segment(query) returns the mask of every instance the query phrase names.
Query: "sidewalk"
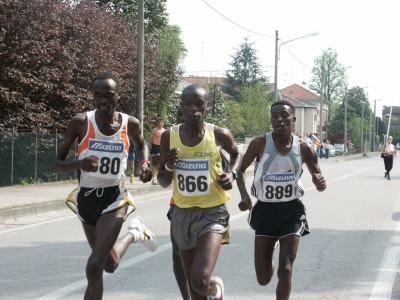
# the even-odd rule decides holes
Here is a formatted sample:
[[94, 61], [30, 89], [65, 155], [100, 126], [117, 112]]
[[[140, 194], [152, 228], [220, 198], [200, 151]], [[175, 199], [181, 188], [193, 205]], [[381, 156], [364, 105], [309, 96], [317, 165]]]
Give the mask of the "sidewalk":
[[[67, 208], [65, 201], [67, 196], [77, 185], [77, 181], [70, 181], [66, 182], [60, 182], [21, 186], [21, 185], [6, 187], [0, 187], [0, 223], [10, 220], [46, 213]], [[134, 198], [140, 196], [154, 194], [162, 192], [166, 190], [172, 190], [172, 185], [166, 189], [158, 185], [151, 185], [151, 183], [142, 183], [136, 176], [134, 184], [130, 183], [128, 177], [125, 185]], [[339, 163], [343, 161], [350, 160], [374, 157], [380, 155], [380, 152], [376, 152], [363, 156], [360, 154], [356, 154], [345, 156], [330, 157], [329, 159], [320, 159], [318, 163], [322, 166], [328, 164]], [[246, 173], [253, 174], [254, 168], [254, 164], [248, 168]], [[307, 168], [304, 164], [302, 168]]]

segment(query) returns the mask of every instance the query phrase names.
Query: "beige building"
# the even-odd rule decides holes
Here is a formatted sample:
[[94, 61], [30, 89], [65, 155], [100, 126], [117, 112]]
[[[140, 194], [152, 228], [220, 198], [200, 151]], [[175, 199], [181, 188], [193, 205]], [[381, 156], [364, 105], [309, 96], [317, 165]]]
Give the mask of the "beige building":
[[320, 96], [297, 84], [294, 84], [280, 90], [280, 99], [288, 101], [294, 105], [296, 110], [296, 120], [294, 132], [304, 136], [308, 132], [312, 133], [315, 136], [319, 135], [320, 129], [320, 119], [322, 116], [322, 139], [325, 139], [328, 133], [328, 112], [329, 108], [327, 100], [323, 100], [322, 113], [320, 110], [321, 100]]

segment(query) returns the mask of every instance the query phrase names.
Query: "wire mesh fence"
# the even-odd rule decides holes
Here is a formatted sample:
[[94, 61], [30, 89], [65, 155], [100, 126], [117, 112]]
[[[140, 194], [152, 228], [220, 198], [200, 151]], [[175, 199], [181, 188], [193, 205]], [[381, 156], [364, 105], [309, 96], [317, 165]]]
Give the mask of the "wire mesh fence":
[[[0, 133], [0, 186], [10, 186], [12, 185], [59, 181], [76, 179], [76, 173], [64, 174], [56, 174], [53, 170], [53, 164], [55, 160], [58, 147], [64, 139], [64, 132], [44, 133], [39, 133], [36, 131], [13, 131]], [[70, 151], [67, 160], [77, 160], [77, 145], [75, 144]]]

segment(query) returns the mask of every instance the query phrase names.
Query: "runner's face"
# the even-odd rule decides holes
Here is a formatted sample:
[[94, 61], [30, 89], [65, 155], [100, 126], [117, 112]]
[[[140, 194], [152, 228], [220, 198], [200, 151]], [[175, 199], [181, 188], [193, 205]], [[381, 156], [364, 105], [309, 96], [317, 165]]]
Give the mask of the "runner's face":
[[177, 111], [176, 122], [177, 124], [181, 124], [184, 123], [184, 119], [182, 109], [180, 106]]
[[114, 80], [110, 79], [97, 79], [93, 84], [92, 92], [95, 108], [101, 113], [110, 113], [115, 112], [119, 96], [117, 84]]
[[272, 108], [271, 115], [271, 121], [273, 129], [275, 133], [283, 133], [288, 134], [286, 133], [291, 133], [296, 119], [291, 110], [289, 106], [285, 105], [277, 105]]
[[181, 105], [185, 123], [196, 124], [203, 123], [205, 114], [209, 107], [208, 98], [205, 91], [201, 90], [196, 90], [186, 93], [182, 98]]

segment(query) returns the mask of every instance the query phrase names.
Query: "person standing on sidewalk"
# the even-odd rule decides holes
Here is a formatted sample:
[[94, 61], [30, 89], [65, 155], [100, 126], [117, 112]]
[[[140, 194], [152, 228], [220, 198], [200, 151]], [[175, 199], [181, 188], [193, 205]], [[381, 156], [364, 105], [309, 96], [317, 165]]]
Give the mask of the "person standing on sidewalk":
[[[150, 164], [146, 159], [148, 155], [148, 150], [141, 132], [141, 125], [136, 118], [116, 111], [120, 88], [120, 80], [111, 73], [106, 72], [95, 75], [92, 81], [92, 88], [93, 100], [96, 110], [77, 114], [70, 122], [67, 128], [64, 141], [59, 147], [54, 167], [55, 173], [66, 174], [77, 170], [81, 170], [79, 185], [68, 197], [67, 204], [77, 215], [82, 223], [85, 234], [92, 251], [86, 266], [86, 275], [88, 282], [84, 297], [85, 300], [96, 299], [102, 299], [103, 293], [103, 271], [113, 273], [117, 268], [122, 258], [130, 244], [140, 242], [148, 249], [154, 252], [157, 248], [157, 241], [155, 235], [145, 227], [143, 220], [138, 216], [133, 216], [129, 222], [128, 231], [125, 235], [118, 239], [122, 225], [127, 216], [136, 209], [131, 195], [122, 184], [124, 182], [130, 139], [134, 143], [138, 158], [142, 161], [140, 179], [144, 182], [150, 181], [151, 176], [149, 168]], [[70, 149], [77, 139], [78, 143], [78, 161], [66, 161]]]
[[[302, 173], [302, 164], [305, 163], [312, 176], [312, 181], [319, 192], [326, 189], [326, 183], [318, 164], [318, 157], [312, 145], [301, 140], [290, 132], [296, 120], [294, 107], [289, 101], [277, 101], [271, 105], [271, 120], [273, 131], [257, 137], [251, 141], [243, 158], [241, 167], [238, 173], [237, 183], [242, 199], [238, 207], [243, 211], [250, 210], [249, 221], [250, 226], [255, 230], [254, 260], [257, 280], [260, 285], [267, 285], [273, 276], [274, 268], [274, 261], [273, 256], [275, 245], [280, 244], [278, 274], [278, 284], [276, 290], [276, 299], [281, 300], [290, 298], [293, 264], [296, 257], [301, 236], [309, 233], [305, 207], [300, 199], [304, 194], [304, 190], [300, 181], [300, 177]], [[252, 163], [256, 158], [256, 164], [254, 170], [254, 179], [251, 189], [251, 194], [257, 198], [257, 203], [253, 206], [245, 185], [245, 171]]]
[[388, 142], [383, 145], [381, 152], [383, 155], [384, 164], [386, 172], [385, 173], [385, 177], [389, 180], [391, 180], [390, 175], [390, 171], [392, 170], [393, 166], [393, 160], [395, 156], [397, 159], [397, 150], [396, 150], [394, 145], [392, 144], [393, 138], [392, 136], [388, 136], [387, 141]]
[[134, 174], [135, 164], [136, 154], [134, 146], [134, 144], [131, 140], [130, 142], [128, 158], [128, 161], [130, 169], [130, 183], [134, 183]]
[[[161, 152], [160, 142], [161, 140], [161, 136], [165, 129], [163, 127], [164, 123], [164, 119], [162, 118], [158, 118], [157, 121], [157, 127], [152, 130], [149, 141], [151, 149], [151, 155], [154, 156], [159, 156]], [[153, 176], [152, 183], [153, 185], [157, 185], [158, 181], [157, 180], [157, 174], [159, 167], [159, 165], [154, 165], [153, 163], [152, 172], [152, 178]], [[153, 160], [156, 161], [158, 160]]]
[[[209, 108], [208, 93], [204, 88], [198, 85], [190, 85], [183, 90], [181, 97], [181, 104], [185, 121], [183, 124], [173, 126], [170, 130], [163, 133], [161, 139], [160, 171], [158, 176], [160, 185], [167, 188], [173, 181], [174, 187], [174, 198], [176, 205], [171, 218], [172, 234], [178, 245], [186, 278], [189, 285], [192, 300], [225, 299], [223, 282], [220, 278], [212, 276], [219, 254], [223, 235], [229, 226], [229, 215], [225, 202], [229, 200], [229, 192], [236, 177], [236, 173], [240, 166], [241, 160], [237, 146], [229, 130], [204, 122], [205, 113]], [[222, 167], [221, 152], [223, 148], [230, 156], [231, 172], [223, 172]]]
[[321, 141], [319, 136], [318, 135], [315, 143], [317, 154], [318, 158], [320, 156], [320, 152], [321, 148], [320, 150], [321, 145]]

